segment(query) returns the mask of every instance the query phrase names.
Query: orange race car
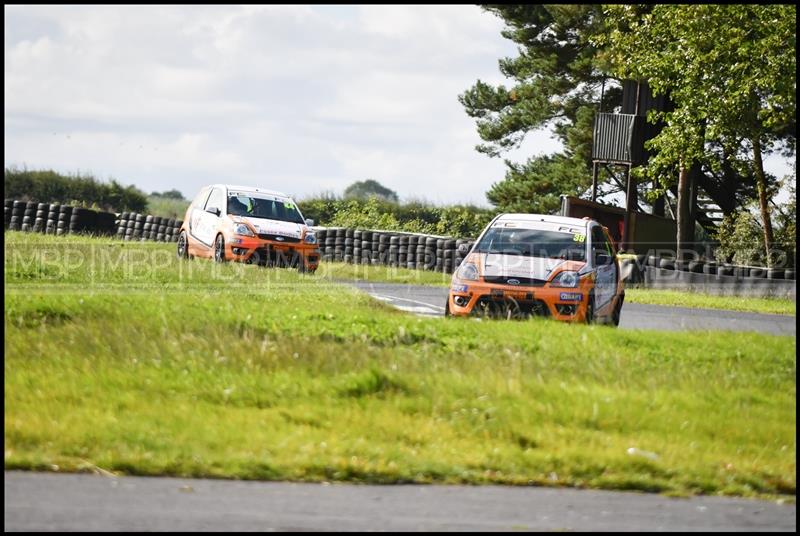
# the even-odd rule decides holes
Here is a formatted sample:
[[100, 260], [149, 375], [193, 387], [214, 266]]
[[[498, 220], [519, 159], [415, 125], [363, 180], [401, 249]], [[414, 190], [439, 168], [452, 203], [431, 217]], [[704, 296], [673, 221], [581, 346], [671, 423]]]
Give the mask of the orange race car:
[[315, 234], [311, 228], [313, 220], [304, 220], [298, 207], [288, 195], [259, 188], [224, 185], [219, 184], [203, 188], [188, 208], [178, 237], [177, 254], [179, 258], [208, 257], [218, 262], [233, 261], [294, 267], [303, 272], [314, 272], [319, 265], [320, 253]]
[[546, 316], [565, 321], [590, 323], [596, 321], [618, 325], [624, 298], [624, 290], [614, 246], [606, 228], [593, 220], [531, 214], [502, 214], [493, 219], [469, 251], [465, 247], [461, 252], [465, 257], [453, 276], [446, 306], [446, 315], [461, 316], [476, 314], [512, 317], [535, 315]]

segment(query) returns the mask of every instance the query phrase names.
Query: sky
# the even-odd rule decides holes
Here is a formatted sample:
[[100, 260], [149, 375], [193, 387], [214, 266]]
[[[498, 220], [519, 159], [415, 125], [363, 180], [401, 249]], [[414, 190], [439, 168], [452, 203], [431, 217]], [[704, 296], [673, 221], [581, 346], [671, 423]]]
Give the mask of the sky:
[[[233, 7], [5, 6], [5, 165], [70, 172], [84, 172], [134, 185], [148, 192], [176, 188], [190, 198], [203, 185], [217, 182], [263, 186], [303, 197], [325, 192], [341, 193], [353, 181], [373, 179], [396, 191], [402, 199], [423, 199], [436, 203], [464, 202], [486, 205], [485, 192], [505, 175], [503, 160], [479, 154], [474, 148], [480, 141], [473, 122], [456, 98], [478, 79], [501, 84], [497, 59], [516, 54], [515, 45], [501, 37], [502, 21], [474, 6], [267, 6]], [[511, 157], [520, 161], [533, 154], [557, 151], [561, 145], [545, 131], [535, 133]]]
[[[500, 36], [503, 21], [475, 6], [4, 6], [4, 65], [5, 84], [4, 165], [89, 174], [134, 185], [147, 192], [178, 189], [189, 199], [204, 185], [218, 182], [258, 186], [283, 191], [300, 198], [326, 193], [341, 194], [350, 183], [371, 178], [396, 191], [402, 200], [488, 205], [484, 193], [506, 173], [502, 158], [491, 158], [473, 149], [482, 140], [456, 97], [480, 79], [491, 84], [507, 83], [498, 70], [499, 58], [518, 55], [514, 44]], [[543, 129], [528, 135], [520, 148], [504, 156], [515, 161], [558, 151], [562, 145]], [[782, 175], [789, 165], [771, 158], [766, 163], [768, 170]]]

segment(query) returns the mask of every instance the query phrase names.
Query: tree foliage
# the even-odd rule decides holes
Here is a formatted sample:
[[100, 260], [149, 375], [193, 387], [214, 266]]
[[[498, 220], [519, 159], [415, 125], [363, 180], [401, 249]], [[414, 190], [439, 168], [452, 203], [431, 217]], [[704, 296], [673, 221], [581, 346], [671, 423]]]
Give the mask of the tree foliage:
[[[507, 169], [505, 180], [494, 185], [487, 195], [488, 199], [502, 210], [553, 211], [559, 194], [580, 194], [590, 183], [592, 128], [595, 113], [600, 103], [601, 88], [608, 78], [598, 58], [598, 50], [591, 38], [604, 28], [602, 8], [597, 5], [483, 5], [485, 10], [502, 18], [506, 25], [501, 34], [519, 46], [520, 56], [499, 60], [500, 72], [512, 81], [512, 86], [492, 86], [480, 80], [458, 97], [468, 115], [475, 118], [479, 135], [484, 142], [476, 147], [478, 151], [494, 157], [518, 147], [528, 133], [551, 126], [554, 134], [564, 145], [564, 152], [557, 155], [533, 157], [522, 165], [506, 161]], [[603, 94], [603, 108], [609, 110], [620, 104], [621, 92], [619, 85], [608, 83]]]
[[101, 182], [89, 174], [64, 175], [51, 170], [31, 170], [12, 168], [5, 168], [4, 179], [4, 197], [50, 203], [78, 203], [103, 209], [121, 211], [126, 210], [142, 212], [147, 208], [147, 198], [144, 192], [132, 186], [122, 186], [113, 179], [108, 183]]
[[724, 5], [688, 4], [647, 6], [615, 5], [606, 7], [606, 21], [610, 30], [593, 38], [599, 46], [607, 45], [604, 51], [616, 74], [623, 77], [646, 80], [657, 94], [668, 93], [675, 106], [673, 111], [650, 114], [649, 120], [663, 120], [666, 126], [648, 145], [655, 151], [646, 168], [646, 173], [668, 183], [677, 164], [682, 170], [704, 162], [713, 170], [721, 170], [722, 163], [707, 151], [711, 145], [718, 144], [728, 155], [748, 159], [757, 187], [766, 252], [773, 239], [768, 202], [770, 194], [762, 159], [780, 139], [789, 152], [794, 148], [796, 72], [796, 5]]
[[356, 182], [347, 187], [344, 192], [344, 197], [365, 200], [375, 196], [379, 199], [396, 203], [399, 199], [397, 194], [392, 190], [369, 178], [368, 180]]

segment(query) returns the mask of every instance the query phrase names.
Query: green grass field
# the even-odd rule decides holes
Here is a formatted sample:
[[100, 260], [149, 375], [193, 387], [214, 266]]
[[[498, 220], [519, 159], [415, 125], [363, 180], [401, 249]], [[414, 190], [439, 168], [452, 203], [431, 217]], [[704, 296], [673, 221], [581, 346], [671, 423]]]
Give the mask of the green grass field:
[[796, 339], [747, 333], [622, 331], [602, 326], [563, 325], [545, 320], [509, 322], [417, 317], [403, 314], [324, 277], [299, 275], [292, 271], [174, 259], [173, 244], [121, 243], [109, 239], [57, 238], [5, 232], [5, 468], [77, 471], [98, 468], [123, 474], [199, 476], [310, 481], [494, 483], [640, 490], [684, 495], [693, 493], [790, 497], [796, 493]]

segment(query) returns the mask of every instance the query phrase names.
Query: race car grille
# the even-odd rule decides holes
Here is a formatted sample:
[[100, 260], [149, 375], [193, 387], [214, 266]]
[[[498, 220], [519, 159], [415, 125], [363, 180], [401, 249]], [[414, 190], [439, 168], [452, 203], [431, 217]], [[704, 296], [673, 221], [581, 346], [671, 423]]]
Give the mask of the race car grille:
[[258, 238], [263, 240], [267, 240], [290, 244], [293, 243], [299, 243], [300, 239], [298, 238], [272, 234], [258, 234]]
[[550, 316], [550, 311], [547, 305], [544, 301], [535, 299], [529, 300], [513, 300], [509, 298], [501, 297], [481, 296], [478, 300], [475, 308], [473, 312], [479, 314], [485, 314], [489, 316], [495, 316], [504, 317], [510, 312], [514, 317], [539, 316]]
[[[501, 276], [484, 276], [484, 282], [489, 283], [518, 286], [523, 287], [523, 286], [532, 287], [542, 287], [546, 282], [546, 280], [532, 278]], [[508, 280], [516, 281], [516, 283], [509, 283]]]
[[249, 260], [249, 263], [269, 266], [288, 267], [298, 268], [302, 263], [301, 255], [296, 251], [292, 249], [284, 250], [278, 250], [267, 247], [256, 249]]

